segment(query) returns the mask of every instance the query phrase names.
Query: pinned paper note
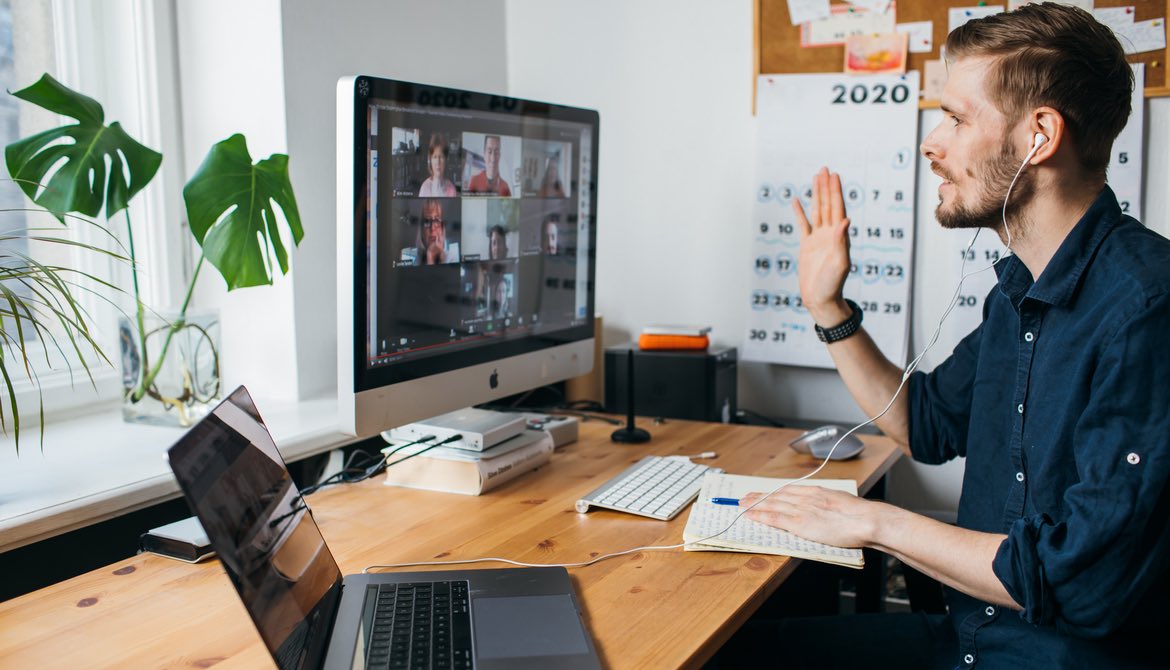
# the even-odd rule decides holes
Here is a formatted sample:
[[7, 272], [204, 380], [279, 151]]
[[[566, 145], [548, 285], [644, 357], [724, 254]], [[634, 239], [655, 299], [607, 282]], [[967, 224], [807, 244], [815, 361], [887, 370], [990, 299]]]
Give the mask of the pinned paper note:
[[891, 0], [846, 0], [855, 7], [878, 13], [884, 13], [888, 10]]
[[923, 84], [922, 97], [927, 100], [940, 100], [942, 96], [943, 90], [948, 77], [948, 73], [944, 60], [932, 60], [924, 62], [923, 71]]
[[896, 29], [898, 32], [908, 34], [908, 48], [910, 53], [929, 53], [933, 51], [933, 21], [920, 21], [918, 22], [910, 22], [897, 24]]
[[876, 35], [853, 35], [846, 38], [844, 71], [848, 74], [900, 74], [905, 72], [907, 56], [907, 35], [903, 33], [889, 33]]
[[787, 0], [788, 8], [792, 25], [800, 25], [809, 22], [825, 18], [831, 16], [830, 4], [829, 0]]
[[978, 6], [950, 8], [948, 12], [948, 34], [969, 21], [1004, 12], [1004, 5], [994, 5], [992, 6]]
[[1114, 32], [1127, 55], [1145, 52], [1162, 50], [1166, 49], [1165, 30], [1165, 19], [1160, 18], [1137, 22], [1132, 25], [1114, 28]]
[[1109, 27], [1115, 31], [1120, 28], [1125, 28], [1133, 25], [1135, 21], [1135, 6], [1123, 6], [1097, 9], [1092, 12], [1097, 21]]
[[[1087, 11], [1092, 12], [1094, 7], [1094, 0], [1047, 0], [1056, 4], [1060, 4], [1077, 7]], [[1023, 6], [1039, 0], [1009, 0], [1009, 10], [1013, 11]]]
[[831, 16], [804, 24], [801, 31], [801, 47], [835, 46], [844, 44], [847, 37], [851, 35], [862, 35], [895, 33], [895, 11], [892, 10], [883, 14], [865, 11], [853, 11], [850, 7], [843, 5], [834, 5], [831, 10]]

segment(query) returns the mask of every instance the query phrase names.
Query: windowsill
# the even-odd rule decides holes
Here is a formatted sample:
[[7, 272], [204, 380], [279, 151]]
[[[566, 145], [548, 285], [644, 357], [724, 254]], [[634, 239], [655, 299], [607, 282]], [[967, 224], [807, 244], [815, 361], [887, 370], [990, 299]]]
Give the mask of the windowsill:
[[[166, 459], [166, 451], [186, 430], [123, 423], [119, 404], [99, 412], [50, 423], [45, 430], [43, 453], [39, 445], [39, 429], [29, 422], [22, 425], [21, 453], [17, 457], [11, 436], [0, 438], [0, 553], [178, 497], [180, 492]], [[335, 396], [300, 402], [257, 401], [262, 416], [285, 460], [294, 461], [343, 445], [356, 439], [338, 432]]]

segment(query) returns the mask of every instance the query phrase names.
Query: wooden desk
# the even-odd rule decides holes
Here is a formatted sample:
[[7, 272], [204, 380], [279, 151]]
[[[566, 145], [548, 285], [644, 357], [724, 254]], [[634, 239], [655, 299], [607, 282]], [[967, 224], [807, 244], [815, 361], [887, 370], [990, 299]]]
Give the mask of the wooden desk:
[[[717, 464], [731, 473], [799, 477], [817, 464], [786, 447], [797, 431], [676, 421], [653, 427], [646, 423], [654, 439], [646, 445], [618, 446], [607, 440], [612, 427], [598, 423], [582, 424], [581, 440], [558, 451], [550, 464], [479, 498], [386, 487], [378, 480], [327, 489], [307, 498], [343, 574], [354, 573], [371, 564], [496, 556], [531, 562], [572, 562], [641, 545], [679, 544], [687, 512], [668, 523], [605, 510], [576, 514], [573, 502], [644, 455], [718, 452]], [[214, 666], [218, 669], [271, 667], [266, 650], [218, 562], [190, 565], [150, 555], [142, 555], [0, 604], [0, 667], [138, 668]], [[585, 623], [607, 668], [698, 667], [711, 656], [797, 566], [797, 560], [761, 555], [674, 550], [640, 552], [569, 572], [585, 609]], [[867, 448], [859, 459], [827, 466], [822, 477], [855, 479], [864, 493], [888, 471], [900, 454], [890, 439], [865, 436]]]

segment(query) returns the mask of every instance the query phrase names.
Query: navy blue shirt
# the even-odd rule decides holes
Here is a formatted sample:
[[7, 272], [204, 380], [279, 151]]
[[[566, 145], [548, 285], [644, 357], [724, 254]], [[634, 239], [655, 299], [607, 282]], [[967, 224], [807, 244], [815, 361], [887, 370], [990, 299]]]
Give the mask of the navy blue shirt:
[[1018, 612], [948, 591], [949, 614], [958, 634], [959, 652], [950, 665], [994, 667], [1170, 667], [1170, 312], [1170, 242], [1122, 213], [1113, 192], [1107, 186], [1066, 238], [1036, 282], [1022, 262], [1012, 256], [996, 266], [999, 282], [986, 299], [982, 324], [958, 344], [952, 355], [929, 374], [915, 373], [909, 383], [910, 442], [914, 459], [931, 464], [967, 457], [957, 524], [965, 529], [1008, 534], [994, 558], [993, 571], [1023, 610]]

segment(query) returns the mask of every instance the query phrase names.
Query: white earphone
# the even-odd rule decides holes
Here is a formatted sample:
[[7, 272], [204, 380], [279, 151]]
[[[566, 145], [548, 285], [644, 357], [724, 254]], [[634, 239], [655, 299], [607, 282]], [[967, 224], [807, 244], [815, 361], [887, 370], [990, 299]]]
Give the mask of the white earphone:
[[1047, 136], [1042, 133], [1036, 133], [1034, 137], [1034, 142], [1029, 152], [1024, 160], [1025, 165], [1039, 149], [1048, 140]]

